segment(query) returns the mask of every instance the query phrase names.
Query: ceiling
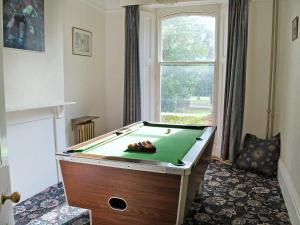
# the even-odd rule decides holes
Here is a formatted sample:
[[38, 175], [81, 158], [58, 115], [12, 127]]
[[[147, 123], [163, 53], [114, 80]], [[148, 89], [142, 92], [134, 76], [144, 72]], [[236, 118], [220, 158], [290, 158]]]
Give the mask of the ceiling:
[[122, 6], [123, 5], [134, 4], [139, 3], [137, 4], [144, 3], [148, 4], [152, 3], [154, 7], [157, 6], [163, 6], [160, 4], [156, 4], [159, 3], [177, 3], [173, 5], [179, 6], [182, 5], [188, 5], [203, 4], [220, 3], [225, 1], [227, 0], [120, 0], [80, 0], [94, 7], [101, 9], [107, 10], [111, 10], [120, 8], [120, 1]]

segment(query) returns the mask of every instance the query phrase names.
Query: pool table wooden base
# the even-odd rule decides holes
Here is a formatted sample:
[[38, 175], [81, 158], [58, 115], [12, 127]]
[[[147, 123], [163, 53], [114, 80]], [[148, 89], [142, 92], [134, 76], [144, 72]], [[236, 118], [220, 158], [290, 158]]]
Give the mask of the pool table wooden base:
[[[180, 191], [180, 186], [181, 178], [177, 175], [160, 174], [156, 173], [112, 168], [85, 164], [75, 163], [64, 161], [60, 161], [68, 203], [70, 205], [92, 210], [92, 225], [127, 225], [131, 224], [142, 225], [176, 225], [178, 203]], [[116, 197], [124, 199], [127, 203], [127, 209], [123, 211], [114, 210], [109, 206], [108, 202], [111, 197]]]

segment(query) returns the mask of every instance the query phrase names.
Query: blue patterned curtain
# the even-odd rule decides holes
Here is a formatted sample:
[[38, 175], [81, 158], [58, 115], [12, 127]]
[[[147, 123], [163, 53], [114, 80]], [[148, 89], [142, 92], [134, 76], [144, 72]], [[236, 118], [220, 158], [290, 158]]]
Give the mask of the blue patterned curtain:
[[228, 32], [228, 42], [227, 65], [225, 90], [223, 130], [222, 141], [222, 147], [221, 151], [223, 159], [227, 160], [234, 161], [239, 151], [241, 140], [243, 125], [245, 94], [246, 68], [247, 53], [248, 21], [248, 0], [229, 0], [229, 9]]
[[140, 73], [139, 50], [139, 6], [134, 5], [134, 6], [126, 6], [125, 29], [125, 69], [124, 92], [124, 111], [123, 120], [124, 126], [141, 120], [141, 101], [140, 78]]

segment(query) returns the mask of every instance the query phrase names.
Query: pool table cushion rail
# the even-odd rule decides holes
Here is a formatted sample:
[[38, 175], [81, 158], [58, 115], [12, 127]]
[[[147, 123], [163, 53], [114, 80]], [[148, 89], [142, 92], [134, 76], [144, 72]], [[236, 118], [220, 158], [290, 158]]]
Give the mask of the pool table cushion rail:
[[201, 130], [207, 127], [208, 126], [196, 125], [189, 125], [173, 124], [168, 124], [153, 122], [144, 121], [142, 122], [137, 122], [139, 123], [143, 123], [144, 126], [158, 127], [173, 128], [186, 129], [190, 129]]

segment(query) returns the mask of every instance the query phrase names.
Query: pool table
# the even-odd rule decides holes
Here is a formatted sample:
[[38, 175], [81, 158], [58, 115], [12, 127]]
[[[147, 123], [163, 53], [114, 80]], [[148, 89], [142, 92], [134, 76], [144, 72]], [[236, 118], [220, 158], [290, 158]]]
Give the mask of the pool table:
[[[68, 148], [66, 152], [57, 155], [61, 169], [68, 205], [90, 209], [92, 225], [178, 225], [182, 224], [189, 207], [202, 185], [204, 177], [212, 151], [216, 126], [200, 126], [178, 125], [144, 122], [139, 122], [119, 129], [86, 142]], [[128, 145], [147, 140], [151, 142], [156, 146], [156, 152], [128, 152]]]

